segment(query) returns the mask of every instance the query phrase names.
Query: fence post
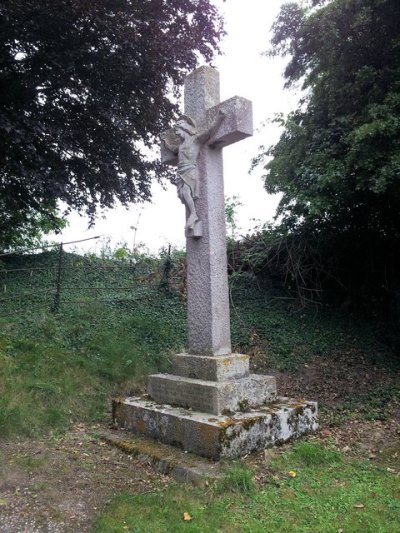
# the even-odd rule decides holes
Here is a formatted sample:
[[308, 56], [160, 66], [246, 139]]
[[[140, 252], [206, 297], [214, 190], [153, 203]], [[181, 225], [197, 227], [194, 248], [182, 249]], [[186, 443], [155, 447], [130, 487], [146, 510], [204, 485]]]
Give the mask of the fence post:
[[171, 249], [171, 245], [169, 244], [167, 257], [164, 263], [162, 278], [160, 283], [160, 287], [168, 292], [170, 291], [170, 273], [172, 268]]
[[54, 313], [58, 312], [60, 304], [61, 290], [61, 278], [62, 274], [63, 256], [63, 243], [61, 243], [59, 249], [59, 254], [58, 267], [56, 283], [56, 291], [54, 299], [54, 302], [51, 311]]

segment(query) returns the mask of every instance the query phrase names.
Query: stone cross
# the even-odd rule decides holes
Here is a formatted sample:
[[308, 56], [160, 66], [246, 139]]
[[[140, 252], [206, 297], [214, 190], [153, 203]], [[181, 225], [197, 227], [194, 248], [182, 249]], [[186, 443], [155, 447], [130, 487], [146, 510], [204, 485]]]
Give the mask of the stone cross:
[[251, 102], [237, 96], [220, 104], [218, 72], [209, 67], [201, 67], [187, 77], [185, 85], [185, 114], [178, 119], [173, 129], [163, 133], [162, 161], [177, 165], [177, 182], [178, 194], [186, 208], [188, 318], [188, 353], [175, 354], [172, 374], [155, 374], [148, 377], [147, 396], [114, 400], [112, 417], [119, 425], [134, 432], [213, 459], [241, 456], [317, 429], [317, 407], [316, 403], [281, 398], [277, 402], [275, 377], [249, 374], [249, 355], [231, 353], [230, 337], [222, 158], [222, 147], [252, 134]]
[[[217, 70], [208, 66], [202, 66], [190, 74], [185, 81], [183, 126], [198, 144], [193, 143], [195, 156], [190, 172], [193, 185], [189, 194], [193, 197], [196, 213], [196, 222], [186, 225], [187, 271], [187, 298], [188, 352], [192, 354], [217, 356], [231, 353], [229, 298], [227, 267], [222, 148], [252, 135], [252, 106], [250, 101], [236, 96], [220, 103], [219, 74]], [[176, 147], [167, 142], [162, 142], [161, 155], [163, 163], [175, 165], [179, 163], [179, 138]], [[173, 138], [177, 131], [170, 130], [162, 135], [162, 139]], [[188, 221], [188, 203], [183, 200], [187, 208]]]

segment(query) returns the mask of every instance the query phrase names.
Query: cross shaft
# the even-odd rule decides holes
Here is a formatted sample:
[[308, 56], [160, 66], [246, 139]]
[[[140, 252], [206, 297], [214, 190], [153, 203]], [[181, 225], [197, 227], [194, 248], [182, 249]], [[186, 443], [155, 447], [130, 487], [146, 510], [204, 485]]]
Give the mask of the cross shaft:
[[[187, 271], [187, 305], [188, 349], [189, 353], [200, 355], [224, 355], [231, 352], [229, 299], [227, 267], [222, 148], [252, 134], [252, 121], [251, 102], [239, 97], [234, 97], [220, 104], [219, 73], [211, 67], [203, 66], [191, 73], [185, 81], [185, 115], [196, 123], [199, 137], [212, 129], [212, 124], [217, 124], [218, 128], [201, 146], [196, 162], [196, 178], [198, 182], [198, 195], [195, 200], [196, 211], [200, 223], [186, 229]], [[173, 165], [178, 163], [177, 151], [162, 147], [162, 161]], [[223, 120], [218, 122], [218, 116], [223, 116]]]

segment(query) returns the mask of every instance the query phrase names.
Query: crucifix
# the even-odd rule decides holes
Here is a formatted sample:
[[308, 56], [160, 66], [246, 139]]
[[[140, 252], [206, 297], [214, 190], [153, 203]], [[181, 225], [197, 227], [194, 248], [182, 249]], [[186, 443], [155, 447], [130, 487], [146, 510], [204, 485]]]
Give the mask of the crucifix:
[[184, 113], [172, 128], [161, 135], [161, 156], [164, 163], [177, 165], [177, 182], [178, 194], [186, 208], [187, 298], [188, 352], [197, 355], [226, 355], [231, 353], [229, 299], [227, 267], [222, 148], [252, 135], [252, 106], [250, 101], [237, 96], [220, 103], [219, 72], [210, 66], [202, 66], [190, 74], [185, 80], [184, 101]]
[[237, 96], [219, 103], [219, 79], [217, 70], [206, 66], [196, 70], [185, 79], [185, 113], [179, 118], [173, 128], [162, 134], [162, 162], [177, 165], [178, 195], [186, 207], [188, 330], [187, 352], [175, 355], [172, 362], [172, 374], [155, 374], [148, 376], [147, 396], [117, 399], [113, 403], [113, 419], [121, 426], [138, 434], [180, 447], [184, 450], [215, 459], [223, 457], [238, 457], [317, 429], [317, 403], [280, 398], [278, 403], [275, 377], [249, 373], [249, 355], [231, 353], [229, 305], [222, 157], [222, 148], [253, 134], [251, 102]]

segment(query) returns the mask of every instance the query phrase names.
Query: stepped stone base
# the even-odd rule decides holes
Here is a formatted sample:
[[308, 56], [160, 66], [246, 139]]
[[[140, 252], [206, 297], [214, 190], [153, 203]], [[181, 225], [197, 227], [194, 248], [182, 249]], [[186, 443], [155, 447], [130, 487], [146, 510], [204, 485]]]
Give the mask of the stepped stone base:
[[249, 408], [253, 408], [275, 400], [276, 396], [276, 377], [260, 375], [252, 375], [237, 380], [216, 382], [189, 378], [168, 374], [149, 375], [147, 391], [150, 397], [158, 403], [178, 406], [216, 415], [239, 411], [245, 411]]
[[190, 452], [217, 460], [221, 458], [235, 458], [300, 436], [317, 429], [317, 403], [304, 401], [299, 402], [286, 398], [279, 398], [271, 404], [244, 413], [238, 412], [231, 416], [209, 414], [167, 405], [161, 405], [145, 397], [136, 397], [117, 400], [113, 401], [113, 419], [116, 424], [137, 434], [153, 438], [167, 444], [171, 444]]

